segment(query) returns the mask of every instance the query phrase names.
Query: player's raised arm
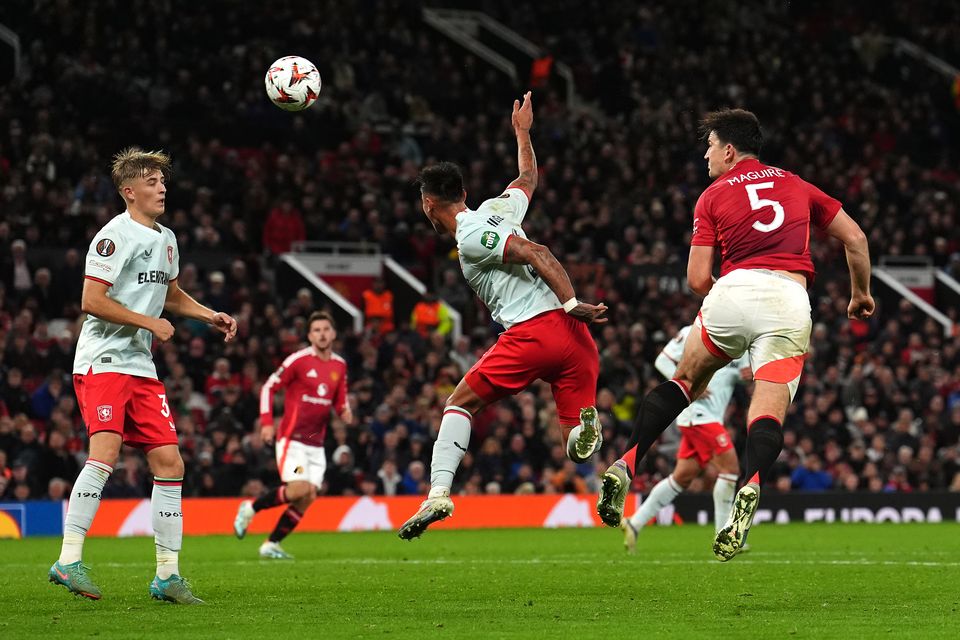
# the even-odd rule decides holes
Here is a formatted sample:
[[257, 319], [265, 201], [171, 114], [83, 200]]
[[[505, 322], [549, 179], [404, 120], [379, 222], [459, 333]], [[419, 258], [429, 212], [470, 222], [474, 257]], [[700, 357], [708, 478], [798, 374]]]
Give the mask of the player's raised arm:
[[512, 122], [515, 132], [518, 148], [518, 158], [519, 176], [507, 188], [518, 188], [524, 191], [529, 200], [538, 185], [538, 175], [536, 158], [530, 136], [533, 120], [531, 91], [524, 94], [522, 106], [520, 101], [515, 100], [513, 107]]
[[826, 229], [829, 235], [840, 240], [844, 245], [851, 281], [851, 299], [848, 309], [848, 318], [867, 319], [874, 313], [875, 303], [870, 293], [870, 287], [871, 265], [869, 255], [868, 241], [860, 226], [841, 209]]
[[511, 235], [507, 241], [503, 256], [503, 263], [531, 265], [563, 304], [564, 310], [570, 315], [585, 322], [605, 323], [608, 319], [602, 317], [608, 308], [603, 304], [593, 305], [578, 301], [575, 296], [573, 286], [566, 271], [548, 248], [516, 235]]

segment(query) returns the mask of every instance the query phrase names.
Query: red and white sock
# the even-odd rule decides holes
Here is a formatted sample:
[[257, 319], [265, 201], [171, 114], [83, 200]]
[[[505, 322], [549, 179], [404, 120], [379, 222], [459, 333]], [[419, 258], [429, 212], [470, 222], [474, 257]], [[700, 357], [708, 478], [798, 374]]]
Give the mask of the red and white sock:
[[70, 564], [81, 560], [85, 537], [100, 505], [102, 489], [114, 470], [111, 466], [89, 457], [76, 480], [70, 495], [64, 527], [64, 534], [59, 562], [63, 564]]
[[182, 503], [182, 478], [155, 478], [151, 501], [153, 525], [154, 530], [157, 562], [157, 576], [162, 580], [168, 579], [171, 575], [179, 575], [178, 558], [182, 544], [183, 528]]

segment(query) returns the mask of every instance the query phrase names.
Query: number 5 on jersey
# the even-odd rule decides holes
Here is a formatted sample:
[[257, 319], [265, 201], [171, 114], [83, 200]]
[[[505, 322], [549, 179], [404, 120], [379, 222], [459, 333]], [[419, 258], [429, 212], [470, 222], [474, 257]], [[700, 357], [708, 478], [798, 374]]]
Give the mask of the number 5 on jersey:
[[775, 187], [773, 182], [765, 182], [761, 183], [744, 185], [748, 195], [752, 210], [756, 211], [768, 206], [773, 208], [775, 214], [773, 220], [768, 223], [763, 223], [758, 220], [753, 223], [752, 228], [761, 232], [768, 233], [777, 229], [783, 224], [785, 217], [785, 212], [780, 202], [774, 200], [759, 198], [758, 191], [768, 189]]

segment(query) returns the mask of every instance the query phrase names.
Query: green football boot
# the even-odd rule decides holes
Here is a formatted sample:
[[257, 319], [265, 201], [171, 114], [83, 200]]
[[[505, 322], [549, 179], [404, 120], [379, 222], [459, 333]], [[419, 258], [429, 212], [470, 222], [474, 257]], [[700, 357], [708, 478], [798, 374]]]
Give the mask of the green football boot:
[[626, 465], [622, 460], [618, 460], [602, 475], [597, 507], [597, 512], [603, 522], [609, 527], [618, 528], [621, 523], [626, 495], [630, 485], [630, 480]]
[[65, 586], [71, 593], [98, 601], [101, 597], [101, 592], [86, 573], [90, 569], [80, 561], [64, 565], [57, 560], [48, 572], [48, 578], [50, 582]]
[[155, 577], [151, 583], [149, 589], [151, 597], [157, 600], [161, 600], [181, 604], [186, 604], [191, 605], [204, 604], [204, 601], [194, 596], [187, 581], [178, 575], [174, 574], [165, 580]]

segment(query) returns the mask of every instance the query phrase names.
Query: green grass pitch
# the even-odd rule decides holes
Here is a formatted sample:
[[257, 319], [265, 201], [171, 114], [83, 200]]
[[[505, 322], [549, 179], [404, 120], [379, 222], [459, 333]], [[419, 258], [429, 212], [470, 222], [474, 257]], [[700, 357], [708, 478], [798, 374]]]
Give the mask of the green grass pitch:
[[414, 543], [401, 542], [393, 533], [293, 534], [283, 545], [298, 558], [291, 562], [258, 560], [258, 538], [196, 537], [184, 541], [181, 568], [207, 606], [183, 607], [149, 600], [146, 589], [154, 572], [152, 539], [89, 539], [84, 556], [105, 596], [97, 603], [78, 598], [47, 582], [45, 573], [59, 552], [59, 539], [43, 538], [0, 542], [0, 638], [258, 638], [590, 638], [594, 637], [761, 638], [960, 638], [960, 531], [956, 524], [818, 525], [760, 525], [751, 534], [752, 551], [722, 565], [710, 553], [711, 531], [702, 526], [649, 527], [641, 534], [637, 556], [625, 556], [619, 532], [607, 529], [430, 531]]

